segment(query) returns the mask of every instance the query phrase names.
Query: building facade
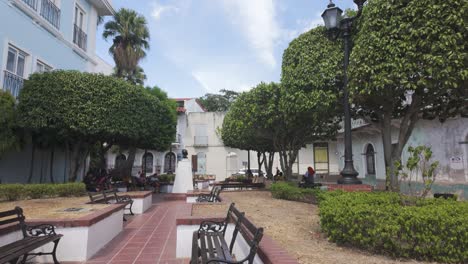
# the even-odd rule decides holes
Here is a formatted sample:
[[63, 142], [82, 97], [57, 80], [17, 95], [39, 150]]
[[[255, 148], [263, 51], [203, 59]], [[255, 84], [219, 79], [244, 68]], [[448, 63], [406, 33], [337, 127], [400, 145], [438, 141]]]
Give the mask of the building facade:
[[[178, 160], [182, 159], [182, 151], [185, 147], [185, 140], [184, 136], [189, 128], [188, 116], [192, 113], [202, 113], [206, 111], [196, 98], [174, 98], [177, 104], [177, 118], [176, 135], [174, 135], [174, 141], [171, 145], [170, 149], [162, 152], [154, 150], [149, 150], [137, 149], [134, 164], [132, 171], [132, 175], [135, 176], [140, 172], [144, 171], [147, 176], [157, 173], [158, 175], [175, 173], [176, 166]], [[106, 154], [107, 167], [110, 169], [117, 167], [119, 162], [126, 160], [128, 156], [128, 151], [111, 151]]]
[[112, 72], [112, 67], [101, 59], [95, 54], [97, 25], [99, 17], [113, 14], [114, 10], [108, 0], [0, 0], [0, 16], [3, 22], [0, 28], [0, 66], [1, 70], [0, 81], [3, 89], [9, 91], [16, 97], [21, 89], [23, 82], [31, 73], [49, 71], [56, 69], [66, 69], [109, 74]]
[[[112, 73], [113, 67], [95, 54], [96, 38], [99, 17], [112, 15], [114, 10], [109, 0], [0, 0], [0, 16], [2, 20], [0, 27], [0, 89], [10, 92], [16, 98], [22, 88], [24, 80], [28, 78], [31, 73], [38, 72], [51, 71], [57, 69], [76, 70], [86, 72], [94, 72], [108, 74]], [[13, 151], [0, 159], [0, 182], [5, 183], [20, 182], [59, 182], [67, 180], [67, 164], [64, 152], [60, 150], [34, 149], [31, 143], [27, 143], [20, 151]], [[86, 170], [83, 166], [82, 171]]]

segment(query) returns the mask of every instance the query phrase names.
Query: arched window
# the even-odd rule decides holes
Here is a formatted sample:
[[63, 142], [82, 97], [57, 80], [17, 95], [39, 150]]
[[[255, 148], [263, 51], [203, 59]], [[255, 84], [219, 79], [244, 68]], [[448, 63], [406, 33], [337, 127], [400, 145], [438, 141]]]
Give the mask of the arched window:
[[173, 152], [169, 152], [165, 155], [164, 168], [164, 173], [174, 173], [175, 171], [176, 160], [176, 156]]
[[152, 153], [148, 152], [144, 154], [142, 160], [142, 169], [143, 169], [145, 173], [153, 173], [153, 162], [154, 158]]
[[126, 156], [124, 154], [120, 154], [116, 156], [115, 161], [115, 166], [113, 167], [118, 168], [119, 168], [123, 165], [126, 160]]
[[366, 160], [367, 174], [371, 175], [375, 175], [376, 174], [375, 165], [375, 152], [373, 147], [372, 144], [368, 144], [367, 146], [365, 156], [366, 154]]

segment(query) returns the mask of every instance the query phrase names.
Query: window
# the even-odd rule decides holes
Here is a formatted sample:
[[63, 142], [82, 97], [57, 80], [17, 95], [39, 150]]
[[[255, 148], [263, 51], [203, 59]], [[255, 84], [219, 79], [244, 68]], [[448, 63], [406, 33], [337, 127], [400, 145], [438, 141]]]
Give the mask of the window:
[[329, 172], [329, 158], [328, 147], [328, 143], [314, 143], [313, 147], [314, 153], [314, 163], [315, 171], [319, 174], [328, 174]]
[[38, 60], [37, 59], [36, 66], [36, 72], [41, 73], [45, 72], [49, 72], [52, 71], [52, 67]]
[[8, 50], [7, 61], [6, 70], [22, 78], [24, 78], [25, 69], [25, 65], [27, 54], [14, 47], [10, 46], [9, 46]]
[[73, 34], [73, 43], [74, 43], [79, 47], [85, 51], [86, 51], [87, 47], [87, 34], [86, 34], [84, 29], [86, 28], [86, 16], [84, 11], [77, 5], [76, 4], [75, 9], [74, 25]]
[[368, 144], [366, 148], [366, 152], [365, 154], [366, 158], [366, 162], [367, 174], [371, 175], [375, 175], [376, 172], [375, 167], [375, 153], [372, 144]]
[[175, 171], [175, 165], [176, 157], [174, 153], [172, 152], [170, 152], [165, 155], [164, 169], [164, 173], [174, 173]]
[[148, 152], [144, 154], [142, 160], [142, 168], [145, 173], [153, 173], [153, 165], [154, 157], [152, 153]]
[[124, 154], [120, 154], [116, 156], [115, 162], [115, 166], [114, 166], [115, 168], [119, 168], [123, 166], [125, 161], [126, 161], [126, 156]]

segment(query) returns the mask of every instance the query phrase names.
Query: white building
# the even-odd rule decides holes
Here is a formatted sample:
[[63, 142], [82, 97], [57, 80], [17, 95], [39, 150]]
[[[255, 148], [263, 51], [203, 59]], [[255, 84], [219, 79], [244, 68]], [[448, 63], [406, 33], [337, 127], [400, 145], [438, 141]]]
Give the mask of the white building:
[[[146, 175], [151, 175], [155, 173], [161, 174], [174, 173], [175, 171], [177, 160], [182, 159], [182, 151], [185, 147], [184, 139], [183, 135], [185, 135], [188, 124], [187, 118], [190, 113], [204, 112], [205, 110], [196, 98], [174, 98], [178, 105], [177, 110], [177, 131], [170, 149], [163, 152], [152, 150], [148, 150], [138, 149], [135, 156], [134, 167], [133, 165], [132, 174], [134, 176], [145, 167], [146, 169]], [[117, 163], [122, 160], [126, 160], [128, 156], [128, 151], [123, 151], [120, 153], [116, 153], [109, 151], [106, 157], [108, 168], [115, 168]], [[146, 166], [142, 165], [146, 162]]]

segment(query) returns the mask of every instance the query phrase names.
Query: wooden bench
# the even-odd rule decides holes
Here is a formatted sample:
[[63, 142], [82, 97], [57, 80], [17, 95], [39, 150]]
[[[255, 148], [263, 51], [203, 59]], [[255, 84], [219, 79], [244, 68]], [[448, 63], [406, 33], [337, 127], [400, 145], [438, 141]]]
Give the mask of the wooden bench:
[[[23, 235], [22, 239], [0, 247], [0, 263], [17, 263], [22, 256], [21, 263], [26, 263], [28, 256], [51, 255], [55, 264], [59, 263], [56, 256], [56, 251], [59, 241], [63, 235], [55, 233], [55, 229], [54, 226], [47, 224], [43, 224], [32, 226], [27, 225], [25, 222], [25, 218], [23, 214], [23, 210], [19, 207], [15, 207], [13, 210], [0, 212], [0, 227], [11, 224], [17, 223], [21, 230]], [[32, 251], [51, 242], [55, 243], [52, 252], [47, 252], [29, 253]]]
[[224, 182], [222, 183], [218, 183], [217, 186], [220, 186], [221, 190], [230, 189], [241, 189], [239, 190], [248, 189], [260, 189], [265, 188], [265, 184], [263, 183], [250, 183], [232, 182]]
[[117, 195], [117, 190], [113, 189], [109, 190], [105, 190], [98, 192], [88, 192], [89, 198], [90, 196], [91, 203], [97, 203], [110, 204], [115, 203], [122, 204], [127, 203], [128, 205], [125, 209], [129, 210], [130, 211], [130, 215], [135, 215], [132, 211], [132, 209], [133, 201], [131, 197], [127, 195]]
[[217, 186], [213, 187], [210, 193], [211, 194], [201, 194], [197, 197], [196, 202], [215, 202], [220, 201], [219, 197], [220, 191], [221, 193], [221, 188]]
[[[252, 264], [261, 240], [263, 236], [263, 228], [258, 228], [246, 218], [244, 213], [237, 210], [233, 202], [230, 206], [225, 220], [220, 222], [212, 221], [203, 221], [200, 225], [199, 229], [193, 233], [192, 246], [192, 251], [191, 264], [222, 263], [247, 263]], [[239, 233], [242, 235], [247, 244], [250, 248], [248, 253], [244, 258], [240, 259], [239, 256], [234, 257], [233, 252], [234, 246]], [[227, 229], [229, 223], [234, 223], [234, 228], [231, 240], [227, 242], [225, 237]]]

